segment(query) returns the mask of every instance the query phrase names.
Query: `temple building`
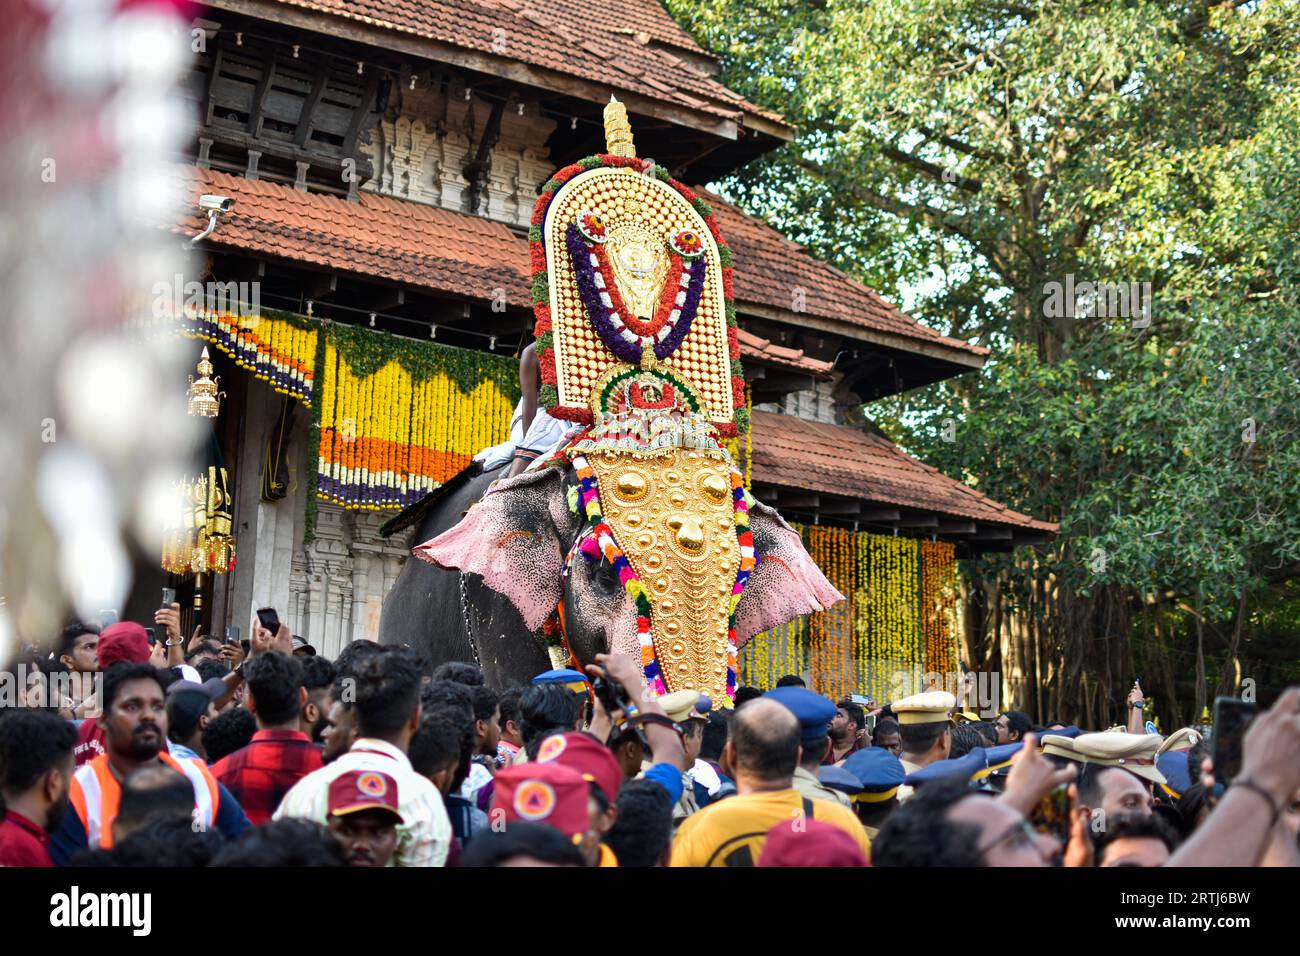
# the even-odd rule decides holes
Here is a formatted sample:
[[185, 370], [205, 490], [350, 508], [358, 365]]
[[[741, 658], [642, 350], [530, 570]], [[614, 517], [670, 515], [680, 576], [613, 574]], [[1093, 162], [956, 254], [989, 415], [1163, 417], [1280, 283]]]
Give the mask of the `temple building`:
[[[154, 308], [154, 327], [207, 345], [226, 397], [214, 425], [214, 456], [224, 467], [237, 559], [201, 579], [204, 628], [247, 627], [256, 607], [272, 606], [321, 652], [333, 656], [348, 640], [376, 637], [383, 600], [414, 541], [378, 534], [383, 522], [464, 467], [477, 450], [505, 439], [518, 391], [518, 357], [534, 327], [528, 228], [537, 197], [554, 170], [604, 149], [601, 111], [612, 95], [627, 105], [640, 156], [652, 157], [711, 206], [734, 256], [734, 293], [753, 427], [734, 447], [755, 494], [799, 528], [812, 554], [849, 601], [755, 640], [741, 653], [742, 681], [769, 687], [782, 673], [802, 673], [827, 694], [887, 686], [886, 662], [947, 673], [961, 653], [957, 559], [1045, 541], [1057, 526], [1019, 514], [911, 457], [862, 420], [863, 403], [982, 368], [988, 350], [940, 335], [706, 187], [795, 136], [784, 118], [746, 101], [718, 82], [718, 63], [653, 0], [213, 0], [194, 25], [199, 40], [185, 87], [195, 124], [189, 151], [173, 165], [187, 215], [158, 224], [191, 247], [185, 281], [204, 283], [202, 301], [175, 295], [176, 308]], [[201, 195], [234, 201], [211, 218]]]

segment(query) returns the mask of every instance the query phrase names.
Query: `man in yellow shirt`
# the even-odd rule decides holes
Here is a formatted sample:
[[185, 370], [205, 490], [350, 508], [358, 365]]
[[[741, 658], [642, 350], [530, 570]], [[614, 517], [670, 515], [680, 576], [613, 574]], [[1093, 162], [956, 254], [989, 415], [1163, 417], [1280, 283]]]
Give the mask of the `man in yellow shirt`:
[[849, 834], [868, 857], [871, 842], [852, 811], [832, 801], [807, 799], [792, 787], [792, 779], [801, 759], [800, 724], [790, 709], [775, 701], [758, 698], [737, 709], [730, 722], [729, 737], [723, 756], [724, 766], [733, 767], [738, 795], [710, 805], [684, 820], [672, 844], [670, 866], [753, 866], [757, 862], [770, 830], [779, 824], [788, 824], [795, 833], [803, 832], [810, 818], [832, 825]]

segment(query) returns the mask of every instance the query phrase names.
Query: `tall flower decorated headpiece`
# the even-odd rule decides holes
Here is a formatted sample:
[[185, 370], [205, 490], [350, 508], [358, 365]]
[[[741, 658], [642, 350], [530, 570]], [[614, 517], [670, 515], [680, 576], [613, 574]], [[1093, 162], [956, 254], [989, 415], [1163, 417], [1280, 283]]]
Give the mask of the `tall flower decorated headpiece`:
[[552, 416], [589, 425], [565, 450], [578, 477], [580, 500], [592, 530], [581, 551], [589, 560], [608, 560], [636, 608], [636, 631], [647, 689], [656, 694], [691, 688], [728, 707], [736, 689], [736, 607], [756, 562], [743, 479], [720, 440], [748, 427], [732, 291], [731, 256], [708, 205], [651, 160], [638, 159], [625, 107], [612, 98], [604, 111], [607, 151], [564, 168], [545, 184], [535, 208], [530, 236], [542, 403]]
[[[664, 393], [692, 404], [695, 412], [724, 438], [737, 434], [737, 413], [744, 414], [745, 400], [731, 287], [731, 256], [708, 205], [654, 162], [637, 157], [625, 107], [612, 97], [604, 112], [607, 152], [586, 158], [557, 172], [544, 186], [535, 208], [530, 233], [533, 294], [544, 406], [553, 417], [596, 425], [613, 402], [663, 401]], [[642, 373], [614, 386], [610, 383], [632, 370]]]

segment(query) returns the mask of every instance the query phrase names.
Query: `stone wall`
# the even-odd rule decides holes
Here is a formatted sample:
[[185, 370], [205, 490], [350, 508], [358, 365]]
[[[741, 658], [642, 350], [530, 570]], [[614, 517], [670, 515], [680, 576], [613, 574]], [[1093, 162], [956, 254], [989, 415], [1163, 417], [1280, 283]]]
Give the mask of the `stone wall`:
[[834, 395], [838, 374], [835, 379], [819, 382], [812, 388], [788, 393], [781, 402], [764, 403], [754, 406], [758, 410], [785, 414], [807, 420], [830, 424], [842, 424], [836, 405]]

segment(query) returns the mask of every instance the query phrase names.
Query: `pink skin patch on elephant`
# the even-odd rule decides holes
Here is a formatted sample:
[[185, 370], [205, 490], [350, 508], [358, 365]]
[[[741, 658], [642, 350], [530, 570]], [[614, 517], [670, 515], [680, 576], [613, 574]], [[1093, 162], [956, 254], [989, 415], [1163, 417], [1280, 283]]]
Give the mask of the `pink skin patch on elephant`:
[[750, 578], [737, 609], [737, 641], [741, 647], [756, 634], [783, 625], [799, 615], [826, 610], [844, 599], [843, 595], [832, 585], [809, 556], [799, 537], [772, 508], [757, 502], [750, 508], [750, 520], [760, 558], [759, 564]]
[[[555, 529], [571, 519], [561, 484], [562, 475], [554, 469], [527, 473], [499, 483], [468, 511], [458, 524], [434, 538], [413, 548], [413, 555], [436, 566], [480, 575], [486, 585], [511, 601], [531, 631], [539, 628], [561, 599], [561, 572], [563, 556]], [[519, 528], [522, 520], [531, 520], [547, 527]]]
[[[440, 567], [480, 575], [486, 585], [511, 601], [530, 630], [538, 630], [562, 597], [564, 551], [576, 530], [576, 517], [569, 511], [560, 469], [543, 469], [500, 482], [469, 510], [456, 526], [413, 549], [414, 556]], [[773, 509], [756, 501], [750, 510], [750, 524], [760, 558], [737, 609], [737, 642], [742, 647], [753, 635], [785, 624], [799, 615], [826, 610], [845, 598], [812, 562], [799, 537]], [[615, 598], [605, 589], [583, 586], [570, 588], [568, 613], [587, 623], [583, 644], [592, 639], [597, 647], [576, 649], [581, 656], [601, 648], [640, 658], [632, 601], [620, 587]], [[608, 568], [584, 556], [571, 574], [609, 573]]]

